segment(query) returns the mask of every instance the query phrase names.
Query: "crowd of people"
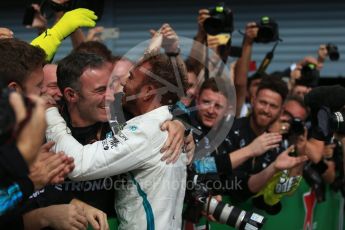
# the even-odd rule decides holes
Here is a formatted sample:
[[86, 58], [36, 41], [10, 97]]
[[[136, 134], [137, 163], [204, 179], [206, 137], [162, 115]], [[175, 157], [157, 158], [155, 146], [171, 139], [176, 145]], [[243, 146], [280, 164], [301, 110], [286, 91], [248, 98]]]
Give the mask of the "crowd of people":
[[[86, 37], [80, 27], [95, 27], [97, 17], [93, 11], [82, 8], [57, 13], [57, 22], [48, 29], [45, 20], [36, 4], [34, 26], [41, 33], [30, 43], [15, 38], [9, 28], [0, 28], [0, 91], [1, 95], [0, 136], [0, 171], [2, 179], [0, 185], [0, 229], [87, 229], [89, 225], [94, 229], [194, 229], [194, 223], [184, 214], [185, 207], [198, 200], [203, 216], [211, 222], [221, 222], [237, 228], [241, 223], [235, 212], [226, 214], [221, 209], [210, 213], [209, 202], [198, 199], [196, 191], [197, 182], [190, 179], [193, 174], [221, 183], [222, 191], [216, 191], [213, 183], [206, 183], [209, 195], [236, 204], [251, 200], [255, 210], [262, 210], [272, 215], [278, 215], [283, 208], [280, 201], [295, 192], [304, 178], [317, 195], [318, 202], [325, 201], [321, 183], [344, 193], [344, 166], [341, 160], [345, 151], [345, 125], [344, 121], [345, 89], [339, 85], [324, 87], [317, 86], [318, 76], [304, 70], [309, 64], [318, 74], [330, 52], [325, 44], [320, 45], [317, 58], [308, 56], [282, 71], [271, 73], [257, 71], [251, 76], [249, 69], [252, 51], [259, 35], [259, 26], [254, 22], [248, 22], [245, 28], [241, 54], [233, 63], [229, 63], [227, 49], [219, 36], [209, 36], [204, 22], [212, 16], [208, 9], [200, 9], [197, 21], [198, 30], [188, 58], [183, 61], [178, 37], [171, 25], [165, 23], [159, 28], [153, 28], [150, 42], [137, 61], [114, 54], [98, 37], [102, 29], [91, 29]], [[53, 60], [62, 40], [68, 37], [73, 40], [73, 50], [61, 60]], [[214, 144], [218, 131], [225, 127], [229, 127], [221, 140]]]

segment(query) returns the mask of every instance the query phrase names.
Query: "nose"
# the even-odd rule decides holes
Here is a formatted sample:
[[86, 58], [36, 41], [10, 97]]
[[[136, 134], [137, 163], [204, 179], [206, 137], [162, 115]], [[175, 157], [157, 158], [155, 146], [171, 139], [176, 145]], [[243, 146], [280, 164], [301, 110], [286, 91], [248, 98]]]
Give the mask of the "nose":
[[215, 107], [214, 103], [212, 103], [208, 106], [207, 111], [209, 114], [213, 114], [215, 111]]
[[270, 110], [270, 105], [265, 105], [263, 109], [266, 114], [268, 114]]

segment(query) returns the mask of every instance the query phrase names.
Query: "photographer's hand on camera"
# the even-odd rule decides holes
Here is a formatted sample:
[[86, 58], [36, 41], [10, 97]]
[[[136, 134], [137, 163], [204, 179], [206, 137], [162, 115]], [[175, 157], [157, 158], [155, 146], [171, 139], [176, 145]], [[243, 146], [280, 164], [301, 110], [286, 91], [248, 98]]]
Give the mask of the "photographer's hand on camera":
[[197, 33], [195, 39], [196, 40], [201, 43], [204, 43], [206, 40], [206, 36], [207, 34], [204, 28], [204, 21], [208, 18], [210, 17], [209, 10], [207, 9], [200, 9], [198, 13], [198, 16], [197, 20], [198, 24], [198, 28]]
[[256, 22], [248, 22], [245, 28], [245, 32], [243, 40], [243, 46], [248, 45], [252, 45], [254, 43], [255, 39], [257, 36], [259, 28], [257, 26]]
[[[205, 211], [204, 210], [201, 212], [203, 216], [204, 216], [210, 221], [217, 222], [217, 220], [213, 215], [209, 214]], [[212, 197], [215, 199], [219, 202], [223, 201], [222, 200], [222, 196], [221, 195], [217, 195]]]

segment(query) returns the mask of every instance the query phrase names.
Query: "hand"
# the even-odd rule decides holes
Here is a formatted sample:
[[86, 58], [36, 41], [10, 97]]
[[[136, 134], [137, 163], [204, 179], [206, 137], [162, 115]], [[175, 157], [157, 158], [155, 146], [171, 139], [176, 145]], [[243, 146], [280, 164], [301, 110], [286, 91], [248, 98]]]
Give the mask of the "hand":
[[82, 208], [85, 212], [85, 213], [87, 220], [91, 225], [93, 229], [98, 230], [108, 230], [109, 228], [109, 226], [107, 220], [107, 214], [102, 211], [91, 206], [87, 204], [86, 203], [76, 199], [72, 200], [72, 203]]
[[273, 163], [275, 165], [273, 165], [276, 171], [282, 171], [280, 170], [290, 169], [300, 165], [305, 162], [309, 158], [305, 155], [296, 157], [293, 157], [289, 156], [289, 153], [293, 151], [294, 151], [294, 146], [290, 146], [290, 147], [280, 154]]
[[323, 67], [323, 63], [319, 62], [318, 61], [315, 57], [309, 56], [307, 56], [303, 58], [298, 64], [300, 64], [302, 66], [309, 63], [316, 65], [316, 69], [320, 71]]
[[217, 53], [217, 49], [220, 44], [220, 42], [217, 36], [208, 35], [207, 38], [207, 44], [208, 48], [212, 49], [213, 51], [213, 52]]
[[257, 36], [259, 28], [258, 28], [256, 23], [254, 22], [249, 22], [246, 26], [245, 31], [244, 42], [248, 42], [248, 43], [252, 44]]
[[45, 17], [42, 14], [40, 10], [40, 5], [38, 4], [31, 4], [31, 5], [35, 11], [33, 21], [31, 26], [28, 26], [28, 28], [35, 28], [41, 31], [46, 29], [47, 27], [47, 21]]
[[97, 17], [93, 11], [87, 9], [81, 8], [79, 8], [66, 12], [59, 21], [55, 24], [51, 30], [55, 32], [59, 35], [59, 39], [62, 40], [68, 36], [78, 28], [81, 27], [94, 27], [96, 24], [95, 19], [96, 21]]
[[210, 17], [209, 12], [209, 10], [207, 9], [200, 9], [198, 13], [198, 17], [197, 19], [198, 25], [198, 29], [197, 36], [201, 37], [201, 36], [205, 37], [206, 35], [206, 31], [204, 29], [204, 21], [208, 18]]
[[87, 229], [88, 224], [87, 219], [85, 213], [82, 208], [76, 205], [70, 204], [65, 204], [63, 205], [54, 205], [46, 207], [44, 212], [43, 213], [44, 217], [48, 223], [48, 226], [54, 228], [52, 229], [61, 230], [83, 230]]
[[80, 27], [94, 27], [96, 23], [95, 21], [97, 18], [93, 11], [83, 8], [79, 8], [74, 10], [66, 12], [56, 24], [52, 28], [47, 30], [40, 35], [31, 42], [31, 45], [38, 46], [44, 50], [47, 55], [46, 60], [51, 61], [55, 54], [57, 49], [60, 45], [63, 39], [70, 35], [73, 32]]
[[329, 158], [331, 158], [332, 157], [334, 152], [334, 148], [336, 147], [336, 144], [327, 144], [329, 145], [325, 145], [324, 150], [324, 157]]
[[186, 137], [184, 139], [184, 144], [185, 148], [184, 148], [187, 154], [187, 165], [188, 165], [192, 162], [194, 155], [196, 146], [194, 142], [194, 139], [192, 133], [191, 133]]
[[2, 27], [0, 27], [0, 39], [9, 38], [13, 38], [13, 33], [10, 29]]
[[306, 128], [304, 128], [304, 134], [297, 137], [296, 146], [297, 153], [300, 155], [306, 154], [307, 138], [307, 134], [308, 132]]
[[163, 39], [163, 35], [159, 32], [161, 31], [150, 30], [151, 35], [152, 37], [149, 45], [146, 51], [147, 52], [155, 52], [160, 51], [158, 50], [162, 47]]
[[173, 120], [175, 121], [165, 121], [161, 126], [161, 130], [163, 131], [167, 130], [168, 132], [168, 138], [163, 147], [161, 150], [161, 153], [165, 152], [164, 153], [163, 157], [160, 159], [163, 161], [167, 160], [166, 161], [167, 164], [172, 163], [170, 162], [175, 163], [178, 159], [180, 155], [184, 140], [184, 134], [185, 128], [181, 121]]
[[51, 95], [47, 94], [42, 94], [41, 97], [45, 100], [46, 104], [45, 105], [45, 109], [47, 109], [53, 107], [57, 107], [57, 105], [56, 101]]
[[32, 181], [34, 185], [36, 190], [42, 188], [48, 184], [55, 184], [62, 183], [65, 177], [68, 173], [72, 171], [71, 164], [74, 168], [73, 159], [67, 156], [61, 152], [59, 153], [49, 152], [49, 150], [54, 144], [54, 142], [48, 142], [42, 146], [39, 153], [36, 161], [30, 168], [30, 172], [29, 177]]
[[104, 29], [105, 28], [101, 26], [97, 26], [97, 27], [89, 29], [89, 30], [86, 37], [85, 41], [100, 41], [102, 40], [100, 36], [102, 33]]
[[[217, 221], [212, 214], [207, 215], [206, 211], [203, 210], [202, 213], [203, 217], [204, 216], [210, 221], [216, 222]], [[218, 196], [216, 196], [211, 197], [215, 199], [219, 202], [223, 201], [222, 200], [222, 196], [220, 195], [216, 195]]]
[[[28, 96], [33, 104], [33, 107], [29, 119], [27, 113], [24, 103], [23, 99], [18, 93], [14, 92], [9, 95], [9, 101], [16, 115], [16, 124], [18, 130], [18, 134], [16, 142], [18, 150], [19, 150], [29, 166], [34, 162], [37, 156], [39, 150], [43, 142], [46, 127], [45, 112], [44, 106], [45, 102], [43, 99], [37, 96]], [[28, 138], [33, 137], [35, 138]], [[28, 119], [28, 121], [25, 120]]]
[[248, 147], [252, 153], [252, 157], [259, 156], [269, 150], [275, 148], [279, 146], [280, 145], [277, 143], [281, 142], [282, 138], [282, 137], [279, 133], [264, 133], [258, 137], [248, 145]]
[[178, 53], [179, 51], [179, 39], [176, 33], [171, 27], [169, 24], [163, 24], [161, 28], [160, 29], [161, 34], [163, 35], [163, 39], [162, 46], [165, 50], [166, 53]]

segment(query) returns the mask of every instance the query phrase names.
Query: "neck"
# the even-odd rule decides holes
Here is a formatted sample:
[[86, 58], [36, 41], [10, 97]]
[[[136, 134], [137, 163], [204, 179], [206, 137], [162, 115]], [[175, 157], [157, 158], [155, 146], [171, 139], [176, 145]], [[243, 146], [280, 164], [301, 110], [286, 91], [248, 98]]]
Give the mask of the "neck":
[[258, 126], [254, 120], [253, 114], [250, 118], [250, 126], [251, 128], [257, 136], [258, 136], [264, 133], [267, 129], [266, 127], [262, 127]]
[[79, 127], [86, 127], [95, 124], [95, 122], [88, 121], [83, 118], [78, 110], [76, 106], [68, 106], [68, 112], [70, 119], [71, 126], [76, 128]]
[[132, 108], [132, 111], [131, 111], [134, 116], [138, 116], [149, 112], [162, 106], [162, 105], [160, 102], [160, 98], [156, 97], [153, 97], [152, 100], [142, 101], [137, 101], [136, 105]]

